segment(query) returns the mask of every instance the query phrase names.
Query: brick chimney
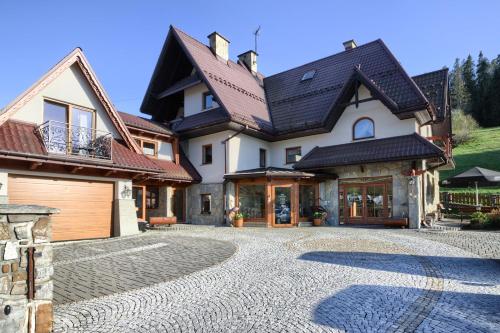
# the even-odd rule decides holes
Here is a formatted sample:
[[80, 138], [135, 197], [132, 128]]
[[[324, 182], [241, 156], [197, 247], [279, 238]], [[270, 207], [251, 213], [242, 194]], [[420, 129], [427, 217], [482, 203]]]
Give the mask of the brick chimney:
[[209, 46], [213, 53], [218, 56], [222, 58], [226, 61], [228, 61], [229, 57], [229, 40], [228, 40], [217, 32], [214, 32], [207, 36], [209, 40]]
[[349, 50], [356, 48], [357, 46], [354, 40], [348, 40], [350, 41], [343, 42], [343, 45], [346, 51]]
[[243, 63], [252, 73], [257, 73], [257, 59], [258, 55], [255, 51], [251, 50], [248, 51], [243, 53], [239, 55], [238, 56], [239, 61]]

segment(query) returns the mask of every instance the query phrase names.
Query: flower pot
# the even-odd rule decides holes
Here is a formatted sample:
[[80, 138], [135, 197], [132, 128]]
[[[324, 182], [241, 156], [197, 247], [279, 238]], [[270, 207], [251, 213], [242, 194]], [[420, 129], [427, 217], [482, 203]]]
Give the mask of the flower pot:
[[313, 225], [316, 226], [321, 226], [322, 222], [322, 219], [315, 219], [317, 218], [313, 219]]
[[242, 218], [240, 219], [235, 219], [234, 222], [234, 227], [240, 228], [243, 227], [243, 220]]

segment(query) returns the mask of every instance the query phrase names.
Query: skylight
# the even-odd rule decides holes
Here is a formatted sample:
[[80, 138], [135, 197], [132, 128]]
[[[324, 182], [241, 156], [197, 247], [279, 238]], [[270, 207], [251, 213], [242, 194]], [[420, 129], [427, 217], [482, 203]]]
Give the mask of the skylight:
[[311, 70], [307, 72], [306, 72], [303, 76], [301, 80], [302, 81], [308, 80], [313, 78], [315, 76], [316, 70]]

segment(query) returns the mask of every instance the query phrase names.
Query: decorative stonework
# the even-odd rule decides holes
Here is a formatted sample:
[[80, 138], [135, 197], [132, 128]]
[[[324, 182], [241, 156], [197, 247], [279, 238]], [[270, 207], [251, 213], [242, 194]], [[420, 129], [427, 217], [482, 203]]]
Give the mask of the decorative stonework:
[[52, 247], [50, 243], [50, 215], [59, 212], [55, 209], [41, 206], [23, 205], [14, 205], [0, 204], [0, 332], [51, 332], [53, 319], [52, 310], [52, 296], [53, 284]]
[[[224, 223], [224, 204], [223, 187], [222, 183], [214, 183], [208, 184], [196, 184], [189, 187], [187, 191], [188, 193], [188, 221], [194, 224], [215, 225], [219, 225]], [[211, 214], [201, 214], [201, 194], [211, 194]]]

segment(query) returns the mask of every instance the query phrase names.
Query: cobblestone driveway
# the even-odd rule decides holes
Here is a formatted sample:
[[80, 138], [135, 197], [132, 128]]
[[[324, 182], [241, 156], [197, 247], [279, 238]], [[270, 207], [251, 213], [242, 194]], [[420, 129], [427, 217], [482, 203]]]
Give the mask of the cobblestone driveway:
[[[378, 332], [500, 332], [500, 266], [497, 262], [478, 256], [477, 246], [456, 246], [469, 236], [467, 232], [437, 236], [405, 230], [383, 230], [348, 228], [253, 229], [211, 228], [200, 231], [176, 231], [139, 238], [147, 243], [138, 246], [148, 246], [146, 239], [160, 237], [157, 244], [173, 244], [177, 241], [186, 246], [203, 242], [220, 242], [221, 246], [228, 241], [238, 246], [238, 251], [222, 263], [201, 270], [193, 269], [190, 275], [177, 274], [178, 278], [148, 287], [78, 302], [59, 305], [55, 308], [56, 332], [72, 331], [93, 332]], [[500, 247], [500, 234], [481, 238], [484, 247]], [[126, 269], [132, 275], [139, 270], [132, 265]], [[94, 254], [96, 261], [112, 257]], [[56, 276], [60, 263], [73, 258], [68, 251], [69, 259], [62, 259], [56, 266]], [[93, 262], [92, 255], [84, 255], [86, 262]], [[488, 257], [495, 258], [495, 251], [488, 250]], [[476, 236], [470, 236], [470, 242], [477, 242]], [[130, 244], [126, 246], [132, 251], [136, 245]], [[460, 241], [452, 242], [451, 237], [458, 237]], [[197, 257], [195, 253], [184, 264]], [[171, 262], [176, 261], [174, 252]], [[170, 271], [164, 267], [166, 275]]]

